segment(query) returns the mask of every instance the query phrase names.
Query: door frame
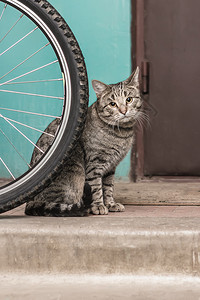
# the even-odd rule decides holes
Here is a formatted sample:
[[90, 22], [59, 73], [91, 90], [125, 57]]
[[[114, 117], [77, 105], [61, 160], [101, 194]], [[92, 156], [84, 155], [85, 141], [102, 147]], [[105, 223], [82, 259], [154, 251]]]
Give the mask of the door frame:
[[[140, 78], [141, 88], [143, 84], [142, 81], [143, 77], [142, 70], [142, 63], [145, 59], [144, 54], [144, 0], [131, 0], [131, 12], [132, 16], [131, 27], [131, 40], [132, 44], [131, 51], [131, 61], [133, 71], [138, 65], [140, 69]], [[140, 129], [136, 134], [136, 140], [135, 144], [132, 148], [131, 155], [131, 160], [130, 177], [131, 181], [135, 181], [144, 177], [144, 133]]]

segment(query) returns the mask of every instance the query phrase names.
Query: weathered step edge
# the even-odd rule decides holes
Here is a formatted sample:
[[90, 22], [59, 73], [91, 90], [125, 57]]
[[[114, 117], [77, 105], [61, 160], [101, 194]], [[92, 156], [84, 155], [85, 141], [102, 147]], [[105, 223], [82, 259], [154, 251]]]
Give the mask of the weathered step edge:
[[45, 272], [75, 274], [146, 274], [177, 274], [200, 275], [200, 220], [197, 218], [170, 218], [170, 220], [166, 218], [157, 219], [151, 218], [103, 218], [99, 217], [89, 218], [69, 218], [65, 219], [45, 218], [29, 218], [24, 217], [13, 219], [0, 218], [0, 272], [12, 272], [39, 273]]

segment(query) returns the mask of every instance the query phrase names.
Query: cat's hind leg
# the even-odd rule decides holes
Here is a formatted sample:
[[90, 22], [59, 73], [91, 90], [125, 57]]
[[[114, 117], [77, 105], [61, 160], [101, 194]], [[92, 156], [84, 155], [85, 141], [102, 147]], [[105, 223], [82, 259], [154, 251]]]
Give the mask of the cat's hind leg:
[[65, 173], [61, 173], [53, 182], [40, 193], [31, 201], [27, 202], [25, 212], [27, 215], [40, 216], [61, 217], [74, 216], [81, 216], [88, 215], [84, 205], [82, 199], [85, 180], [85, 173], [82, 165], [77, 163], [73, 163], [73, 165], [65, 167]]
[[26, 215], [37, 216], [59, 217], [66, 217], [71, 216], [69, 217], [78, 216], [83, 216], [87, 215], [87, 213], [83, 205], [80, 203], [72, 205], [65, 204], [53, 202], [54, 203], [48, 202], [44, 202], [36, 203], [38, 202], [34, 200], [29, 202], [26, 205], [25, 211]]

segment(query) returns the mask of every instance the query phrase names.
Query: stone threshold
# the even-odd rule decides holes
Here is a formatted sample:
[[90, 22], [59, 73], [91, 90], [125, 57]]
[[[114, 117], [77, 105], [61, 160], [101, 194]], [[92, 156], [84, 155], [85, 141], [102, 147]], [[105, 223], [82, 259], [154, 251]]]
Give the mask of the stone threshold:
[[175, 180], [169, 181], [162, 180], [156, 181], [148, 181], [140, 181], [136, 183], [132, 183], [124, 182], [120, 181], [115, 183], [115, 199], [119, 202], [124, 204], [139, 205], [164, 205], [175, 206], [179, 205], [186, 206], [200, 206], [200, 182], [190, 181], [192, 182]]

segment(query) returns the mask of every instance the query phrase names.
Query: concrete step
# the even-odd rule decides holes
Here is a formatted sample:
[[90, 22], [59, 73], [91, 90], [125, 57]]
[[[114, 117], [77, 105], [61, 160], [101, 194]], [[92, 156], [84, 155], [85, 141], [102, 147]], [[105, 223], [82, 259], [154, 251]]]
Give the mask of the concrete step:
[[183, 274], [189, 276], [195, 276], [200, 275], [200, 218], [196, 217], [133, 217], [135, 207], [129, 206], [126, 213], [113, 213], [106, 216], [95, 216], [80, 218], [57, 218], [27, 217], [22, 215], [4, 215], [0, 217], [0, 273], [21, 272], [28, 274], [49, 272], [51, 274], [55, 273], [64, 274], [96, 274], [151, 275], [174, 275]]
[[200, 282], [199, 278], [180, 276], [176, 277], [168, 276], [112, 276], [108, 275], [104, 276], [78, 276], [44, 275], [38, 275], [0, 274], [1, 289], [0, 290], [0, 299], [7, 300], [67, 300], [65, 299], [74, 300], [122, 300], [196, 300], [200, 300]]
[[183, 205], [200, 205], [200, 180], [199, 178], [189, 181], [181, 179], [172, 179], [168, 181], [162, 181], [162, 178], [159, 178], [158, 181], [149, 180], [145, 180], [135, 183], [122, 182], [118, 182], [115, 186], [115, 199], [125, 204], [142, 205]]

